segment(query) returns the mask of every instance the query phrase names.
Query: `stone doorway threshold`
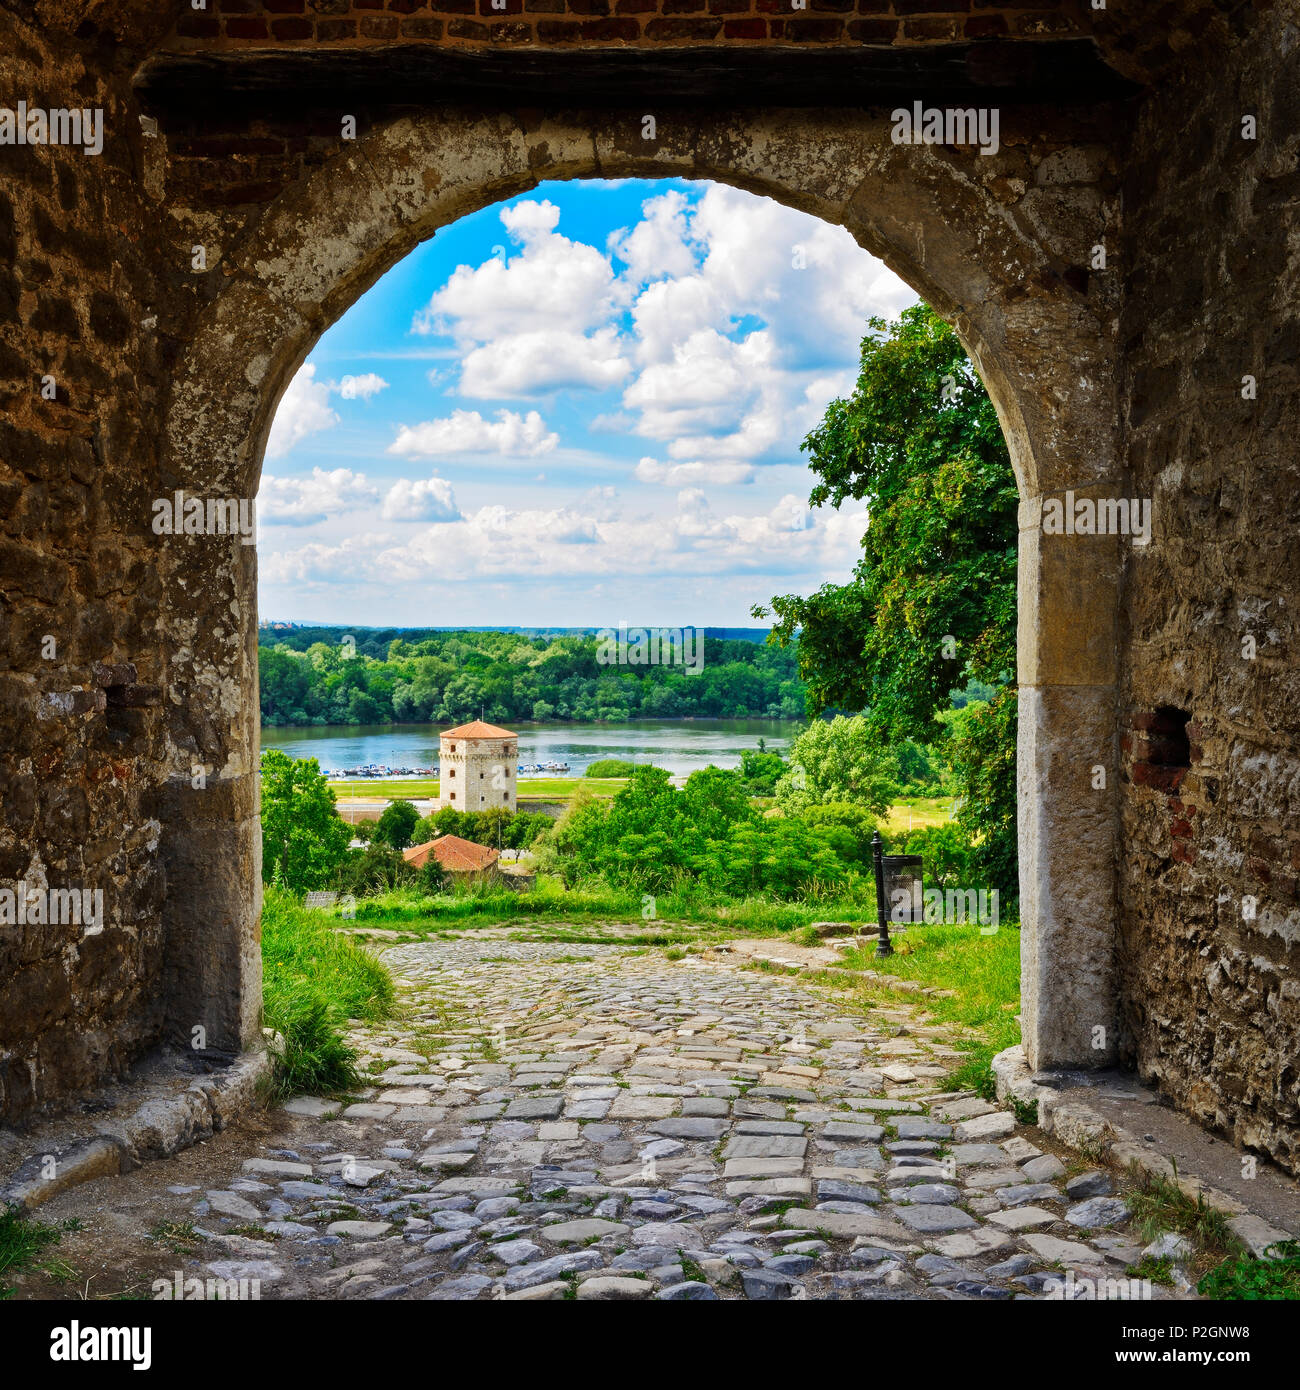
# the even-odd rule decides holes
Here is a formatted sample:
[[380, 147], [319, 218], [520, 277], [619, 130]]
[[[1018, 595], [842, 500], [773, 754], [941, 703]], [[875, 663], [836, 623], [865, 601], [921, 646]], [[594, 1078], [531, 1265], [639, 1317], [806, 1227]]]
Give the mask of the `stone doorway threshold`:
[[38, 1116], [22, 1127], [0, 1128], [0, 1208], [9, 1203], [31, 1212], [69, 1188], [102, 1177], [126, 1173], [152, 1159], [168, 1157], [226, 1127], [253, 1103], [263, 1077], [269, 1072], [270, 1056], [262, 1050], [245, 1053], [227, 1065], [197, 1065], [193, 1057], [166, 1047], [139, 1061], [125, 1078], [104, 1085], [80, 1103], [51, 1116]]
[[1256, 1156], [1253, 1178], [1245, 1177], [1244, 1153], [1222, 1137], [1215, 1136], [1172, 1107], [1162, 1095], [1130, 1073], [1112, 1070], [1096, 1072], [1072, 1071], [1030, 1072], [1021, 1046], [1001, 1052], [993, 1061], [999, 1099], [1037, 1103], [1039, 1127], [1094, 1160], [1102, 1159], [1122, 1169], [1132, 1165], [1174, 1181], [1190, 1197], [1204, 1196], [1206, 1203], [1229, 1214], [1228, 1227], [1258, 1257], [1274, 1242], [1300, 1238], [1300, 1184], [1262, 1156]]

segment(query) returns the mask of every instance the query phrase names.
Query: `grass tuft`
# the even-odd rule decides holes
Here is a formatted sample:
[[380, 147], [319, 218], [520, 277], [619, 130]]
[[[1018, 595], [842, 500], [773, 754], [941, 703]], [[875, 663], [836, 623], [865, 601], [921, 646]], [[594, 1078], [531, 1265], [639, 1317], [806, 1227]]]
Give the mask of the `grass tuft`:
[[359, 1086], [355, 1050], [348, 1045], [341, 1030], [346, 1019], [377, 1021], [393, 1014], [396, 994], [391, 976], [378, 958], [354, 940], [336, 932], [332, 918], [300, 908], [290, 895], [269, 886], [266, 890], [262, 919], [264, 984], [264, 1023], [282, 1036], [270, 1088], [270, 1099], [275, 1102], [296, 1094], [333, 1095]]

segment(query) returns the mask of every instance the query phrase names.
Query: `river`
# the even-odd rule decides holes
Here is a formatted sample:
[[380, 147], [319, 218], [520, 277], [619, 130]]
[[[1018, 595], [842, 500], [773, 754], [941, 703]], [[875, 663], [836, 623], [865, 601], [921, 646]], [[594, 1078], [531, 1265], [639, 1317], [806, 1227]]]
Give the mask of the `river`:
[[[519, 737], [519, 763], [567, 762], [570, 776], [581, 776], [592, 761], [614, 757], [655, 765], [677, 774], [686, 774], [711, 764], [726, 768], [738, 767], [742, 751], [755, 748], [761, 737], [772, 751], [784, 751], [800, 726], [794, 722], [762, 719], [642, 721], [607, 724], [512, 724]], [[436, 767], [441, 727], [432, 725], [263, 727], [260, 738], [264, 748], [278, 748], [296, 758], [317, 758], [323, 771], [338, 771], [371, 763], [389, 766]]]

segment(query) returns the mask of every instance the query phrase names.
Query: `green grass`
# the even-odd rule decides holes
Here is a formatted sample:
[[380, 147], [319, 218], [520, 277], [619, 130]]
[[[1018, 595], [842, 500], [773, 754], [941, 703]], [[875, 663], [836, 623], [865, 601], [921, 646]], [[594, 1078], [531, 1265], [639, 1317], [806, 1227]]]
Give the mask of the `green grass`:
[[[11, 1206], [0, 1212], [0, 1300], [11, 1299], [16, 1289], [8, 1283], [6, 1276], [37, 1265], [38, 1259], [44, 1250], [58, 1243], [65, 1227], [34, 1221], [23, 1215], [19, 1208]], [[63, 1271], [71, 1269], [61, 1261], [53, 1264], [51, 1272], [57, 1282], [64, 1282]]]
[[[966, 1059], [945, 1082], [953, 1089], [973, 1089], [989, 1099], [992, 1095], [991, 1059], [996, 1053], [1021, 1042], [1020, 1028], [1016, 1019], [1020, 998], [1020, 925], [1003, 923], [995, 934], [982, 935], [976, 925], [911, 926], [903, 935], [895, 937], [895, 955], [882, 961], [875, 959], [872, 947], [845, 953], [845, 964], [858, 968], [875, 970], [932, 987], [956, 991], [952, 997], [925, 997], [924, 1008], [938, 1020], [970, 1029], [977, 1036], [953, 1044], [967, 1051]], [[871, 1002], [898, 1002], [898, 994], [869, 984], [860, 988]]]
[[892, 836], [905, 835], [911, 830], [936, 827], [950, 823], [953, 797], [949, 795], [936, 797], [906, 797], [891, 806], [882, 824], [882, 832]]
[[272, 887], [266, 888], [262, 919], [265, 1023], [281, 1034], [283, 1040], [270, 1085], [272, 1101], [296, 1094], [336, 1094], [358, 1085], [354, 1051], [345, 1041], [341, 1027], [346, 1019], [376, 1021], [391, 1015], [396, 1005], [393, 981], [384, 965], [360, 944], [335, 930], [335, 923], [326, 915], [301, 909], [290, 896]]
[[1197, 1284], [1198, 1292], [1209, 1299], [1239, 1301], [1300, 1301], [1300, 1242], [1289, 1241], [1270, 1246], [1262, 1260], [1245, 1254], [1231, 1257], [1207, 1273]]
[[1190, 1198], [1173, 1180], [1138, 1169], [1132, 1168], [1133, 1186], [1126, 1194], [1135, 1227], [1147, 1242], [1165, 1232], [1172, 1231], [1183, 1234], [1200, 1247], [1228, 1254], [1236, 1244], [1228, 1227], [1225, 1213], [1207, 1203], [1202, 1195]]
[[[828, 899], [794, 904], [756, 897], [741, 900], [715, 899], [699, 891], [685, 890], [656, 895], [654, 918], [643, 917], [642, 894], [594, 883], [567, 889], [555, 876], [539, 874], [530, 890], [519, 891], [485, 882], [430, 896], [413, 889], [402, 889], [362, 899], [357, 903], [354, 925], [427, 934], [509, 924], [549, 923], [589, 927], [595, 924], [642, 925], [647, 944], [668, 944], [691, 936], [682, 928], [711, 929], [718, 935], [781, 935], [818, 920], [863, 921], [867, 909], [860, 901]], [[573, 935], [570, 939], [604, 940]]]

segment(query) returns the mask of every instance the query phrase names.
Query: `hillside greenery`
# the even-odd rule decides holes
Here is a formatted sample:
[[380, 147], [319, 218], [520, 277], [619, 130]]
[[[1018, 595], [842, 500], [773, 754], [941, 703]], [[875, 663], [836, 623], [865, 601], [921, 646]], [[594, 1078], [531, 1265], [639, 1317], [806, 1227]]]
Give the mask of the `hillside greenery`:
[[[798, 673], [797, 645], [783, 649], [743, 640], [704, 638], [703, 668], [695, 673], [681, 666], [613, 667], [598, 662], [600, 644], [594, 635], [529, 636], [518, 632], [437, 631], [416, 642], [395, 636], [382, 656], [371, 655], [347, 628], [319, 628], [304, 632], [263, 629], [259, 635], [259, 671], [262, 722], [268, 726], [416, 723], [455, 724], [482, 716], [490, 722], [584, 722], [684, 718], [803, 718], [806, 692]], [[305, 634], [317, 638], [304, 647]]]

